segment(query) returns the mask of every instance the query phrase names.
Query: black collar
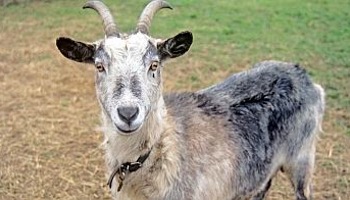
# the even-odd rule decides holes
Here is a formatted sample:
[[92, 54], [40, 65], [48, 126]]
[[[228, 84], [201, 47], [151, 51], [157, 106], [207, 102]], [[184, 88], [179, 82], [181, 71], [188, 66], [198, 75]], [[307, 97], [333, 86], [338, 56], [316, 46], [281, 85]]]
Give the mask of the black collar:
[[126, 162], [122, 164], [114, 170], [111, 174], [107, 183], [110, 189], [112, 188], [112, 185], [114, 177], [118, 174], [119, 175], [118, 178], [119, 185], [117, 191], [119, 192], [121, 189], [123, 185], [123, 182], [127, 174], [131, 173], [136, 171], [142, 167], [142, 165], [149, 156], [152, 149], [150, 151], [145, 154], [140, 156], [137, 160], [136, 162]]

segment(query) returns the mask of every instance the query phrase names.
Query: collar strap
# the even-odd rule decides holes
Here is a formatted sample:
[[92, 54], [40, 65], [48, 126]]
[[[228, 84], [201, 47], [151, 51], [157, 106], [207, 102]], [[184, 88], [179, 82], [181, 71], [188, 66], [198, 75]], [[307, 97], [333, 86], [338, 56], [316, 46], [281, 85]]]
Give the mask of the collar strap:
[[123, 182], [127, 174], [131, 173], [136, 171], [142, 167], [142, 165], [149, 156], [152, 149], [149, 152], [139, 157], [136, 162], [126, 162], [122, 164], [112, 172], [107, 183], [110, 189], [112, 188], [112, 185], [114, 177], [118, 174], [119, 175], [118, 178], [119, 185], [117, 191], [119, 192], [121, 189], [123, 185]]

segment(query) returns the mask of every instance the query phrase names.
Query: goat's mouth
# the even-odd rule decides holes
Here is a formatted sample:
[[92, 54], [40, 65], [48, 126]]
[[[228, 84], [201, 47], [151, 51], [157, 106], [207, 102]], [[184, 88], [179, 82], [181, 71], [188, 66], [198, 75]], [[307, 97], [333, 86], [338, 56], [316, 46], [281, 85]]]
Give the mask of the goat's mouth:
[[135, 132], [137, 130], [138, 130], [139, 127], [138, 127], [134, 129], [125, 130], [121, 128], [116, 125], [116, 127], [118, 130], [120, 132], [124, 134], [129, 134]]
[[122, 126], [124, 127], [119, 126], [116, 124], [114, 124], [116, 128], [118, 133], [124, 135], [129, 135], [133, 133], [138, 131], [141, 128], [142, 124], [141, 124], [138, 126]]

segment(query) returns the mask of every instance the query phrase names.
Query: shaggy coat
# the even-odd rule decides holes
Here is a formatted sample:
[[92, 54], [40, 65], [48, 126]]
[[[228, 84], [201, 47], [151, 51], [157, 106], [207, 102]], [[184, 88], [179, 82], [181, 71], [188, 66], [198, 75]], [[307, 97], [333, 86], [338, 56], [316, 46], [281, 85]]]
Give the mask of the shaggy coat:
[[95, 83], [97, 99], [100, 103], [105, 140], [103, 144], [113, 198], [120, 200], [217, 200], [264, 199], [273, 178], [279, 170], [287, 173], [293, 185], [297, 200], [311, 199], [311, 180], [314, 164], [317, 133], [320, 129], [324, 108], [324, 92], [322, 87], [312, 82], [304, 69], [296, 64], [274, 61], [267, 61], [256, 64], [252, 69], [233, 75], [217, 85], [196, 92], [178, 93], [163, 95], [163, 81], [162, 76], [163, 64], [166, 60], [180, 56], [188, 51], [193, 41], [192, 33], [188, 31], [182, 32], [173, 37], [163, 40], [153, 38], [149, 36], [150, 24], [154, 14], [162, 8], [171, 8], [167, 2], [160, 0], [154, 0], [147, 5], [141, 15], [135, 33], [128, 35], [120, 33], [107, 7], [100, 1], [88, 1], [83, 8], [92, 8], [98, 12], [103, 20], [106, 38], [91, 44], [77, 41], [68, 38], [58, 38], [56, 44], [61, 53], [71, 60], [92, 64], [96, 66], [96, 79]]

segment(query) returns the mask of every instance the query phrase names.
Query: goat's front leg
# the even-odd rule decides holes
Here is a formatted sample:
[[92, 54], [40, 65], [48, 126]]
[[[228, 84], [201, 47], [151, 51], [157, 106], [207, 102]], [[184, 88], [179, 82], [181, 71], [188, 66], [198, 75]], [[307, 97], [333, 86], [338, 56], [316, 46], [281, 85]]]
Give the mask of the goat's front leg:
[[272, 179], [270, 179], [267, 183], [263, 189], [264, 190], [262, 190], [255, 195], [253, 197], [251, 200], [263, 200], [266, 196], [267, 193], [271, 186]]

